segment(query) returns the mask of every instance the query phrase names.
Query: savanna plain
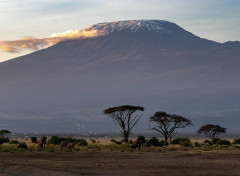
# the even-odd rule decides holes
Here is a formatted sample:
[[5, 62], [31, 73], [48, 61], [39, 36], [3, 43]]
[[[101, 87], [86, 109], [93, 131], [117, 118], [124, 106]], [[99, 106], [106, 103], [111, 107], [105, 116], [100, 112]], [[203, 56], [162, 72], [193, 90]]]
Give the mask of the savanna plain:
[[[240, 141], [229, 140], [232, 144], [222, 145], [215, 144], [206, 140], [198, 140], [192, 139], [190, 144], [178, 144], [178, 140], [166, 146], [159, 145], [155, 147], [154, 138], [150, 142], [146, 142], [141, 149], [132, 149], [133, 143], [126, 143], [113, 139], [82, 139], [77, 142], [73, 148], [69, 148], [65, 147], [61, 149], [61, 145], [56, 142], [57, 137], [52, 138], [48, 142], [43, 150], [38, 151], [38, 144], [29, 140], [25, 141], [28, 147], [27, 149], [19, 148], [17, 142], [3, 143], [0, 147], [0, 176], [20, 176], [24, 175], [28, 176], [49, 175], [57, 176], [88, 175], [135, 175], [144, 176], [167, 175], [171, 176], [175, 175], [218, 176], [236, 176], [240, 175], [240, 144], [235, 144]], [[68, 138], [68, 140], [74, 141], [74, 139]]]

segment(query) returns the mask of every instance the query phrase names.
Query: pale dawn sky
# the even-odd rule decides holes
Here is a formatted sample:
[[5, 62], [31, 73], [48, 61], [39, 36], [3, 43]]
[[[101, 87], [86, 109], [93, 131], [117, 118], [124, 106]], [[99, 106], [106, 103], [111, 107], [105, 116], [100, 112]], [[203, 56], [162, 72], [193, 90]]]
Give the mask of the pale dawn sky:
[[[151, 19], [166, 20], [177, 24], [186, 30], [200, 37], [219, 42], [233, 41], [240, 40], [240, 1], [236, 0], [203, 0], [199, 1], [191, 0], [119, 0], [117, 1], [109, 0], [43, 0], [39, 1], [35, 0], [0, 0], [0, 62], [23, 55], [36, 50], [36, 48], [27, 45], [28, 50], [12, 50], [9, 45], [18, 45], [19, 39], [25, 40], [34, 39], [34, 42], [46, 42], [46, 37], [59, 35], [63, 32], [70, 30], [78, 30], [100, 22], [107, 22], [123, 20], [142, 19]], [[78, 32], [76, 35], [80, 35]]]

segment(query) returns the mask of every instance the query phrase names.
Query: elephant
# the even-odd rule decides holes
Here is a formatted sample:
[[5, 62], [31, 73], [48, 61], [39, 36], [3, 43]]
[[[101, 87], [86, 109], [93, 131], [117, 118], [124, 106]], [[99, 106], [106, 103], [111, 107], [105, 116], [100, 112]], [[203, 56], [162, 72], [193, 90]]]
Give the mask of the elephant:
[[61, 145], [61, 149], [68, 146], [69, 142], [67, 141], [63, 141], [59, 144]]
[[144, 141], [141, 139], [137, 139], [132, 146], [133, 147], [131, 148], [136, 150], [138, 147], [139, 150], [143, 148]]
[[45, 148], [47, 137], [43, 136], [38, 142], [38, 150], [41, 151], [44, 149], [45, 149]]
[[74, 149], [74, 144], [72, 143], [68, 143], [67, 145], [67, 149], [72, 150]]
[[28, 148], [26, 143], [24, 142], [19, 142], [18, 147], [19, 148], [27, 149]]

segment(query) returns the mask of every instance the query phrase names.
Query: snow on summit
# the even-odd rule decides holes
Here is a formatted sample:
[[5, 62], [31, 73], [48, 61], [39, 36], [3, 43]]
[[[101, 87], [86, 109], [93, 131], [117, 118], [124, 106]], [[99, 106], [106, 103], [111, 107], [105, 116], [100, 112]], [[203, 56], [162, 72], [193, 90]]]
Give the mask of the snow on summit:
[[141, 30], [146, 30], [150, 32], [157, 32], [165, 30], [164, 24], [169, 23], [169, 22], [161, 20], [131, 20], [127, 21], [120, 21], [105, 23], [101, 23], [93, 25], [90, 27], [85, 29], [86, 31], [90, 31], [95, 30], [101, 31], [105, 34], [108, 34], [116, 31], [120, 31], [128, 29], [129, 31], [129, 29], [134, 32]]

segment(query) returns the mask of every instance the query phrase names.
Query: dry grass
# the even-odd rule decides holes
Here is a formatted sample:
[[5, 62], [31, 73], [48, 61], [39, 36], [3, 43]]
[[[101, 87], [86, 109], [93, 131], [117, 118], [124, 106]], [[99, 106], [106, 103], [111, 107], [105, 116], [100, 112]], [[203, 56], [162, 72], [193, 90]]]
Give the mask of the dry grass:
[[[110, 139], [101, 138], [103, 139], [96, 138], [98, 139], [94, 139], [95, 141], [94, 143], [92, 139], [87, 139], [88, 145], [89, 146], [83, 146], [75, 145], [75, 147], [73, 151], [65, 149], [61, 150], [59, 145], [47, 144], [45, 150], [41, 152], [76, 152], [80, 151], [81, 152], [141, 152], [137, 150], [133, 150], [131, 147], [131, 144], [124, 144], [126, 143], [118, 144], [113, 143]], [[140, 151], [143, 152], [163, 152], [182, 151], [203, 152], [209, 151], [228, 150], [240, 150], [240, 145], [238, 144], [231, 144], [230, 146], [220, 145], [214, 145], [204, 144], [204, 139], [191, 139], [193, 146], [187, 147], [183, 147], [179, 145], [170, 145], [162, 147], [145, 147]], [[18, 152], [40, 152], [37, 149], [37, 144], [33, 143], [29, 140], [24, 140], [22, 139], [17, 141], [22, 142], [26, 142], [28, 149], [18, 149], [18, 145], [17, 144], [13, 144], [5, 143], [2, 145], [0, 145], [0, 152], [9, 152], [13, 153]], [[198, 142], [200, 144], [198, 147], [194, 147], [194, 142]], [[120, 141], [120, 138], [116, 140]], [[234, 140], [229, 140], [232, 141]]]

